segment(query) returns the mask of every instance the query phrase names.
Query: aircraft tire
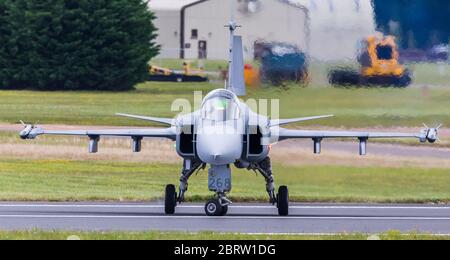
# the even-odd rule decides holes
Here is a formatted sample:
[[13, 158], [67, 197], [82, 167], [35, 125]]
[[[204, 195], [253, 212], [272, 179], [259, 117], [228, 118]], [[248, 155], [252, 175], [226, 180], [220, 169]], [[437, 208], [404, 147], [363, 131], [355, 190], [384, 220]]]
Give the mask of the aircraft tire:
[[289, 196], [288, 187], [286, 186], [280, 186], [279, 189], [277, 197], [277, 202], [278, 212], [280, 216], [288, 216], [289, 214]]
[[222, 209], [221, 216], [226, 216], [228, 212], [228, 205], [224, 206], [222, 206]]
[[205, 205], [205, 212], [207, 216], [222, 216], [223, 211], [223, 207], [218, 199], [210, 199]]
[[177, 200], [177, 195], [175, 187], [176, 186], [171, 184], [166, 186], [165, 197], [165, 213], [168, 215], [172, 215], [176, 212], [175, 211]]

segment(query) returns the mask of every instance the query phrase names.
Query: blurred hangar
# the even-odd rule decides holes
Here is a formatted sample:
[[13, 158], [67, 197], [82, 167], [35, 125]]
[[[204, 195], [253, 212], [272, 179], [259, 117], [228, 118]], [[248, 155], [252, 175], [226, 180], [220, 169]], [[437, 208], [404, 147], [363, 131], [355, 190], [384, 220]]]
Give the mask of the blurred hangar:
[[[220, 0], [151, 0], [148, 7], [154, 11], [157, 17], [155, 24], [159, 29], [157, 42], [161, 45], [162, 49], [159, 58], [186, 59], [201, 59], [224, 60], [228, 59], [228, 51], [229, 39], [226, 31], [216, 29], [227, 25], [230, 16], [231, 2]], [[301, 4], [293, 1], [283, 0], [240, 0], [236, 6], [237, 10], [235, 19], [244, 25], [239, 31], [243, 38], [244, 55], [246, 60], [252, 60], [254, 57], [255, 43], [263, 41], [272, 42], [283, 42], [295, 46], [299, 49], [306, 52], [309, 47], [309, 13], [307, 8]]]
[[[286, 82], [294, 82], [304, 84], [310, 82], [309, 69], [311, 63], [324, 62], [353, 62], [358, 59], [358, 48], [360, 40], [376, 33], [376, 28], [371, 0], [238, 0], [236, 7], [236, 19], [244, 26], [239, 30], [243, 37], [244, 57], [246, 62], [245, 77], [247, 86], [259, 86], [260, 83], [274, 85], [282, 85]], [[226, 31], [216, 30], [226, 25], [230, 15], [231, 1], [215, 0], [150, 0], [149, 7], [156, 15], [155, 25], [159, 28], [157, 41], [161, 46], [161, 52], [157, 59], [168, 59], [199, 60], [200, 67], [209, 72], [208, 68], [204, 68], [202, 60], [227, 60], [229, 54], [227, 50], [228, 40]], [[228, 68], [219, 67], [220, 72]], [[227, 75], [226, 72], [219, 75]]]
[[[376, 28], [371, 0], [240, 0], [236, 6], [238, 10], [236, 19], [245, 26], [240, 29], [244, 39], [245, 59], [250, 60], [254, 57], [255, 43], [263, 41], [288, 44], [295, 47], [308, 54], [311, 59], [322, 61], [329, 61], [356, 60], [357, 54], [355, 50], [360, 40], [376, 32]], [[212, 59], [221, 60], [228, 59], [228, 53], [225, 51], [228, 43], [226, 32], [216, 29], [218, 25], [222, 26], [226, 24], [229, 18], [230, 1], [212, 0], [150, 0], [149, 8], [154, 11], [157, 17], [155, 24], [159, 29], [157, 42], [161, 45], [162, 49], [159, 58], [186, 59]]]

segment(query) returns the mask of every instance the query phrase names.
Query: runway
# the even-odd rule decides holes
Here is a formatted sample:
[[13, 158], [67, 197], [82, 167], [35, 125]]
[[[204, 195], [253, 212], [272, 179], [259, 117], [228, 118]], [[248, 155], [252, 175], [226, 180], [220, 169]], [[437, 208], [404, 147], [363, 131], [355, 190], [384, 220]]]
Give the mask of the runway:
[[377, 233], [392, 230], [397, 230], [405, 232], [415, 231], [438, 234], [450, 234], [450, 206], [404, 205], [318, 204], [291, 204], [290, 217], [278, 217], [276, 208], [266, 204], [238, 204], [230, 206], [228, 217], [208, 217], [204, 215], [203, 204], [186, 204], [178, 207], [175, 215], [167, 216], [163, 214], [164, 209], [161, 203], [10, 203], [0, 203], [0, 230], [28, 230], [32, 229], [53, 230], [84, 231], [170, 231], [193, 232], [204, 231], [250, 233], [301, 233], [316, 234], [352, 232]]

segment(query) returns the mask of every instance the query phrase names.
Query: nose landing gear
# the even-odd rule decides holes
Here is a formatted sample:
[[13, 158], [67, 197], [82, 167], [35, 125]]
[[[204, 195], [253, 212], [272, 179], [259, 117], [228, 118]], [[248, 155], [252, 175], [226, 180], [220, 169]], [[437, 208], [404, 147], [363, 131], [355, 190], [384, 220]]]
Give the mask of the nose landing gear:
[[218, 194], [216, 198], [209, 200], [205, 205], [205, 212], [207, 216], [225, 216], [228, 212], [228, 207], [232, 202], [228, 199], [222, 194]]

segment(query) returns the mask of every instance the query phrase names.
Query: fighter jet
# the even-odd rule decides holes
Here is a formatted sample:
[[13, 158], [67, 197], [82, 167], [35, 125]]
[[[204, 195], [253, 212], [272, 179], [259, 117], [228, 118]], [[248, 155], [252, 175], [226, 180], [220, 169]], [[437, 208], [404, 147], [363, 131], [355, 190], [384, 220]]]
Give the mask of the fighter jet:
[[264, 177], [270, 203], [277, 207], [280, 216], [287, 216], [289, 212], [289, 194], [287, 186], [280, 186], [276, 192], [269, 151], [272, 144], [289, 139], [311, 139], [314, 146], [314, 153], [320, 154], [322, 140], [330, 138], [353, 138], [359, 141], [359, 155], [365, 155], [368, 139], [393, 138], [414, 138], [423, 143], [428, 142], [433, 143], [438, 140], [438, 131], [441, 126], [433, 128], [427, 127], [418, 133], [356, 132], [348, 131], [322, 131], [292, 130], [281, 127], [289, 124], [327, 118], [333, 115], [328, 115], [289, 119], [273, 119], [256, 113], [237, 97], [246, 95], [243, 72], [244, 64], [242, 40], [241, 36], [234, 35], [238, 25], [232, 20], [228, 25], [230, 37], [229, 79], [225, 88], [212, 91], [204, 98], [200, 109], [190, 114], [177, 116], [176, 119], [117, 114], [121, 116], [158, 123], [168, 126], [163, 129], [137, 129], [69, 131], [47, 130], [35, 125], [24, 124], [24, 128], [20, 133], [21, 139], [34, 139], [41, 135], [87, 136], [89, 140], [89, 153], [97, 153], [98, 145], [101, 137], [128, 137], [132, 139], [132, 152], [140, 152], [143, 138], [165, 138], [176, 142], [176, 148], [178, 155], [184, 159], [178, 192], [173, 184], [167, 185], [165, 191], [165, 213], [170, 215], [175, 213], [177, 205], [185, 201], [185, 196], [188, 189], [188, 181], [194, 173], [208, 167], [208, 189], [216, 195], [205, 204], [205, 211], [208, 216], [223, 216], [227, 214], [228, 207], [232, 202], [226, 197], [232, 189], [232, 175], [231, 166], [257, 172]]

